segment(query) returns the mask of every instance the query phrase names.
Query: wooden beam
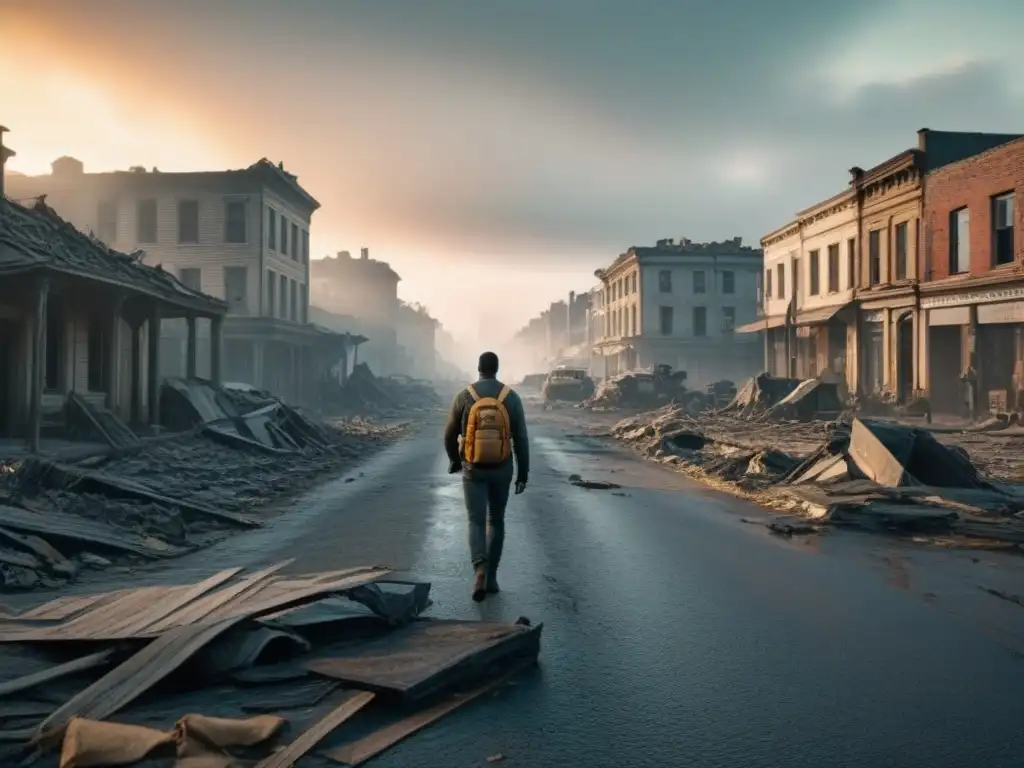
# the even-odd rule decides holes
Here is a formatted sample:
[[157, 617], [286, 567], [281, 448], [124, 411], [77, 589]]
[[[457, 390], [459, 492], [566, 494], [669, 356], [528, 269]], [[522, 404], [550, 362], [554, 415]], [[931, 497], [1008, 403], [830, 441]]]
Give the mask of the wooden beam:
[[35, 307], [32, 343], [32, 365], [30, 389], [28, 440], [29, 452], [36, 454], [40, 452], [40, 432], [42, 413], [42, 395], [45, 382], [47, 313], [49, 286], [49, 280], [44, 278], [37, 285], [35, 297]]

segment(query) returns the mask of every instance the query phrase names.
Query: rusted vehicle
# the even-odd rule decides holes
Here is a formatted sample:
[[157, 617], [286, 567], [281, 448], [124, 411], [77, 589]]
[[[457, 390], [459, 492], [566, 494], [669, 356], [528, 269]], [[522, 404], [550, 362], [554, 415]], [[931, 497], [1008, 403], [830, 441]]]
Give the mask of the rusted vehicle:
[[561, 367], [553, 370], [547, 375], [542, 388], [542, 393], [545, 403], [564, 402], [581, 402], [591, 396], [595, 390], [594, 382], [588, 375], [586, 369]]

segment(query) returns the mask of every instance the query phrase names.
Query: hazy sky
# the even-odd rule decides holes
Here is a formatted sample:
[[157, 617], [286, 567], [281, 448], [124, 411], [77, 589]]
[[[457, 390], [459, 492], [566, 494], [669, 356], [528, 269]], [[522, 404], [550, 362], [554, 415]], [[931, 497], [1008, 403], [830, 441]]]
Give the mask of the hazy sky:
[[593, 270], [628, 246], [666, 237], [757, 239], [799, 210], [842, 189], [851, 165], [870, 166], [916, 143], [916, 128], [1024, 132], [1024, 7], [1019, 0], [810, 2], [803, 0], [236, 0], [0, 0], [0, 122], [11, 129], [12, 169], [45, 173], [54, 157], [71, 153], [93, 171], [154, 164], [164, 171], [245, 166], [262, 156], [284, 163], [323, 204], [312, 225], [313, 255], [368, 246], [373, 256], [389, 260], [403, 277], [402, 296], [425, 303], [456, 334], [474, 335], [486, 315], [485, 336], [502, 335], [569, 290], [590, 288]]

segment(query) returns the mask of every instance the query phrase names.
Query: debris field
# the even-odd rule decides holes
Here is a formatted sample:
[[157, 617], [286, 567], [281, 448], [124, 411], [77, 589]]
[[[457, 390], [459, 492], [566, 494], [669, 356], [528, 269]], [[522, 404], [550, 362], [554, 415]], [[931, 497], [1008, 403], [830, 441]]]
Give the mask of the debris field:
[[[946, 545], [966, 544], [1024, 551], [1024, 485], [1005, 472], [1006, 464], [997, 464], [978, 446], [985, 438], [1005, 463], [1006, 451], [1016, 451], [1017, 472], [1024, 461], [1024, 439], [964, 433], [939, 433], [889, 420], [841, 416], [834, 420], [782, 420], [778, 414], [801, 414], [801, 399], [788, 398], [795, 388], [764, 408], [741, 407], [695, 415], [676, 403], [619, 421], [610, 431], [611, 436], [628, 443], [648, 457], [771, 508], [798, 515], [800, 519], [773, 521], [772, 530], [792, 533], [812, 530], [805, 521], [907, 533]], [[826, 387], [806, 387], [804, 397], [815, 397], [830, 405], [834, 402]]]
[[161, 395], [161, 420], [169, 433], [142, 440], [114, 415], [73, 395], [68, 400], [66, 418], [78, 437], [94, 448], [53, 457], [32, 456], [0, 464], [0, 590], [7, 591], [58, 586], [77, 577], [85, 569], [116, 567], [129, 568], [146, 561], [176, 556], [208, 545], [232, 532], [260, 526], [269, 504], [310, 488], [321, 477], [368, 457], [406, 432], [406, 424], [375, 424], [360, 418], [320, 422], [268, 394], [230, 385], [218, 390], [202, 380], [166, 379]]
[[0, 683], [0, 764], [78, 767], [144, 765], [181, 768], [286, 767], [313, 753], [339, 765], [359, 765], [456, 709], [494, 690], [538, 660], [542, 627], [522, 618], [514, 623], [429, 619], [420, 614], [430, 606], [430, 584], [389, 580], [387, 568], [367, 567], [302, 576], [280, 575], [290, 561], [251, 574], [230, 568], [194, 584], [133, 589], [57, 599], [21, 614], [0, 616], [0, 658], [4, 659]]

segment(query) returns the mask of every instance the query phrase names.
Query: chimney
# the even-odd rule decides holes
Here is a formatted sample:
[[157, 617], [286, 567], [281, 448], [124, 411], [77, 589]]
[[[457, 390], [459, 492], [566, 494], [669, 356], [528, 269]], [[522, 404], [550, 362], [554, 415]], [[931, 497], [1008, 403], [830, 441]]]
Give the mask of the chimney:
[[366, 246], [360, 249], [360, 258], [363, 260], [369, 260], [369, 250]]
[[927, 152], [927, 137], [931, 131], [927, 128], [922, 128], [917, 131], [918, 139], [918, 149], [923, 152]]

